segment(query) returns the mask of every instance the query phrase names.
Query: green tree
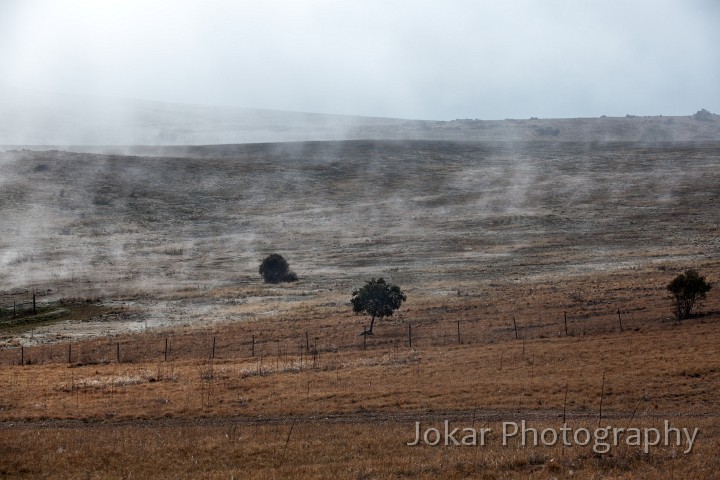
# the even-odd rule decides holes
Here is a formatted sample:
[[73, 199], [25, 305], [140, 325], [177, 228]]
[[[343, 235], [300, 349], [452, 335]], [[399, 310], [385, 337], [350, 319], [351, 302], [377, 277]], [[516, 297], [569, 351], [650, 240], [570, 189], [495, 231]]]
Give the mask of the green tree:
[[675, 314], [678, 321], [689, 317], [694, 306], [698, 301], [704, 299], [711, 286], [697, 271], [690, 269], [674, 278], [667, 286], [667, 290], [673, 294]]
[[381, 318], [392, 316], [395, 310], [399, 309], [402, 303], [406, 300], [406, 296], [401, 290], [399, 286], [387, 283], [383, 278], [378, 278], [377, 280], [373, 278], [365, 283], [363, 287], [353, 292], [351, 300], [353, 308], [353, 312], [357, 314], [366, 314], [371, 316], [371, 321], [370, 328], [363, 333], [368, 335], [372, 335], [375, 318]]
[[271, 283], [292, 282], [297, 280], [297, 275], [291, 271], [288, 263], [281, 254], [273, 253], [264, 259], [260, 265], [259, 272], [266, 283]]

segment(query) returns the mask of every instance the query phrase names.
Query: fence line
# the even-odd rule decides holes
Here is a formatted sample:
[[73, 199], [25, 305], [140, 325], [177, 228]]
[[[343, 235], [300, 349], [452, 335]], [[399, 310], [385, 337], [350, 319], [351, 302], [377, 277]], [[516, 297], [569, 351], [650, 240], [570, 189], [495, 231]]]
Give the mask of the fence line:
[[323, 335], [313, 334], [308, 330], [283, 334], [275, 339], [250, 329], [244, 332], [232, 332], [222, 335], [215, 332], [176, 334], [153, 333], [125, 338], [115, 336], [84, 341], [19, 347], [0, 350], [0, 364], [13, 365], [25, 365], [51, 363], [80, 364], [125, 363], [183, 360], [276, 359], [298, 356], [301, 364], [310, 358], [315, 365], [322, 353], [407, 348], [485, 344], [506, 340], [524, 341], [528, 338], [552, 338], [625, 331], [632, 329], [632, 319], [624, 315], [620, 326], [617, 312], [613, 310], [606, 315], [583, 318], [576, 318], [562, 311], [554, 320], [531, 323], [515, 317], [503, 320], [486, 318], [429, 320], [415, 319], [411, 322], [386, 322], [371, 336], [348, 332], [349, 328]]
[[33, 292], [31, 299], [25, 302], [18, 302], [14, 301], [12, 304], [0, 304], [0, 326], [11, 326], [18, 323], [23, 323], [21, 318], [26, 317], [30, 314], [34, 315], [37, 314], [38, 306], [42, 309], [46, 304], [37, 305], [36, 294]]

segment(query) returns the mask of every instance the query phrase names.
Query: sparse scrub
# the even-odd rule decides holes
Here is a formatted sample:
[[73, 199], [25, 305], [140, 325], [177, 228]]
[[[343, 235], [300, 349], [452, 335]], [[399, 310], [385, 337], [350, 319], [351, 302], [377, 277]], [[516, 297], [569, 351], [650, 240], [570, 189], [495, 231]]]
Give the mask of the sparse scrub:
[[164, 255], [177, 256], [182, 256], [184, 253], [184, 249], [181, 247], [165, 247], [163, 251]]
[[[30, 204], [36, 213], [48, 213], [40, 185], [87, 193], [80, 204], [73, 192], [51, 210], [59, 225], [43, 225], [49, 236], [26, 246], [35, 258], [12, 265], [13, 252], [5, 254], [7, 278], [22, 278], [79, 300], [64, 306], [72, 322], [30, 331], [19, 327], [0, 332], [0, 477], [79, 478], [113, 474], [135, 478], [374, 478], [569, 477], [710, 478], [718, 471], [716, 393], [720, 387], [717, 329], [720, 298], [708, 294], [704, 317], [679, 324], [667, 321], [669, 302], [664, 290], [669, 273], [688, 268], [718, 272], [715, 213], [711, 208], [717, 180], [717, 144], [657, 146], [630, 144], [562, 145], [540, 141], [525, 145], [352, 142], [295, 146], [208, 147], [206, 158], [134, 158], [32, 153], [53, 168], [41, 174], [47, 181], [18, 188], [6, 181], [0, 205], [8, 219]], [[486, 448], [407, 448], [415, 417], [434, 422], [447, 412], [462, 423], [497, 427], [496, 418], [533, 417], [538, 427], [556, 425], [563, 411], [574, 425], [596, 423], [600, 394], [604, 420], [618, 426], [653, 423], [661, 414], [704, 428], [696, 456], [661, 449], [648, 456], [627, 448], [599, 458], [586, 449]], [[358, 337], [358, 322], [348, 321], [348, 293], [367, 279], [371, 271], [393, 276], [413, 302], [384, 322], [373, 337]], [[281, 245], [304, 265], [317, 265], [303, 288], [258, 283], [255, 251]], [[97, 207], [92, 190], [110, 188], [79, 173], [106, 159], [117, 165], [107, 177], [121, 186], [103, 196], [120, 201]], [[622, 138], [636, 123], [643, 132], [649, 119], [604, 119]], [[275, 201], [267, 194], [269, 181], [294, 179]], [[688, 117], [677, 117], [675, 128], [713, 129]], [[577, 123], [556, 122], [565, 140], [574, 137]], [[537, 140], [536, 121], [513, 123]], [[101, 294], [110, 307], [84, 302]], [[125, 191], [147, 192], [126, 202]], [[172, 257], [182, 246], [193, 255]], [[11, 304], [16, 292], [0, 292]], [[485, 121], [488, 132], [503, 124]], [[563, 334], [565, 309], [570, 335]], [[52, 237], [55, 228], [70, 234]]]

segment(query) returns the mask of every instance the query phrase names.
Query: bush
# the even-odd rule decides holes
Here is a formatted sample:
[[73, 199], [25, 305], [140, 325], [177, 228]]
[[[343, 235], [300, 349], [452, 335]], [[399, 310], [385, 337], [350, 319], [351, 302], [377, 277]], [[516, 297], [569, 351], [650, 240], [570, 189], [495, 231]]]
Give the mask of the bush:
[[704, 299], [711, 286], [697, 271], [690, 269], [679, 275], [668, 284], [667, 290], [671, 292], [673, 296], [675, 314], [677, 321], [690, 317], [692, 309], [698, 301]]
[[274, 253], [264, 259], [260, 265], [259, 272], [266, 283], [271, 283], [292, 282], [297, 281], [297, 275], [291, 271], [288, 262], [280, 254]]
[[714, 116], [712, 113], [705, 109], [701, 109], [692, 116], [696, 120], [705, 122], [712, 121], [714, 120]]

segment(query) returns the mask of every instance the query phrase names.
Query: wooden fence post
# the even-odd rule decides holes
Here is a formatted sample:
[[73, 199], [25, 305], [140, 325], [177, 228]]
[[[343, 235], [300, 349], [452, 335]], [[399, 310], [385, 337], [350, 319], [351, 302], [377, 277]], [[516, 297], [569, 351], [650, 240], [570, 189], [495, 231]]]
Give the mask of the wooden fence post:
[[168, 350], [168, 338], [165, 338], [165, 342], [164, 357], [164, 361], [167, 362]]
[[252, 339], [251, 354], [252, 357], [255, 357], [255, 335], [252, 335]]
[[33, 314], [36, 314], [36, 297], [35, 293], [33, 293], [32, 300], [33, 310]]
[[620, 329], [621, 333], [622, 332], [624, 331], [621, 317], [621, 313], [619, 308], [618, 306], [617, 313]]
[[518, 336], [518, 330], [515, 316], [513, 316], [513, 323], [515, 335], [515, 336], [516, 341], [519, 337]]
[[408, 331], [409, 347], [412, 348], [412, 326], [410, 322], [408, 325]]
[[566, 337], [568, 335], [567, 318], [567, 313], [568, 312], [564, 311], [564, 317], [565, 333]]
[[116, 344], [116, 359], [117, 363], [120, 363], [120, 345], [118, 341]]
[[211, 355], [211, 359], [214, 359], [215, 357], [216, 342], [216, 338], [217, 337], [213, 336], [212, 350]]
[[70, 343], [68, 346], [68, 363], [71, 364], [72, 349], [72, 345]]
[[457, 324], [457, 333], [458, 343], [460, 344], [462, 343], [461, 340], [460, 326], [460, 322], [458, 319]]

